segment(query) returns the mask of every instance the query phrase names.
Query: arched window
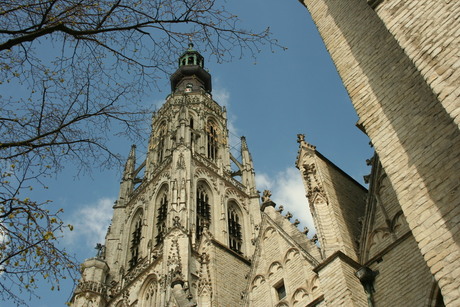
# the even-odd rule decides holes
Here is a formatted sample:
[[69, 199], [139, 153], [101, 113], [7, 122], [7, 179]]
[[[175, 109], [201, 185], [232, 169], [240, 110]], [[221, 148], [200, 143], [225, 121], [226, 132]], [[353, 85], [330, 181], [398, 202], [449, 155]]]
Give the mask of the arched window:
[[132, 224], [133, 222], [132, 226], [130, 253], [131, 251], [131, 257], [129, 261], [129, 268], [132, 268], [136, 266], [139, 260], [139, 252], [142, 233], [142, 226], [143, 222], [142, 215], [142, 210], [139, 210], [133, 219]]
[[209, 197], [205, 190], [202, 186], [197, 187], [196, 210], [196, 240], [199, 240], [203, 231], [203, 228], [206, 224], [207, 228], [211, 221], [210, 206], [209, 201]]
[[209, 121], [207, 125], [207, 156], [212, 160], [216, 160], [217, 156], [218, 148], [218, 130], [215, 124], [211, 121]]
[[166, 222], [168, 206], [168, 201], [167, 194], [168, 193], [164, 192], [160, 199], [159, 208], [158, 206], [157, 213], [157, 224], [156, 222], [157, 230], [156, 243], [157, 245], [162, 243], [163, 241], [166, 229]]
[[134, 305], [141, 307], [151, 307], [160, 305], [160, 297], [161, 293], [159, 287], [158, 277], [154, 274], [150, 274], [145, 280], [139, 291], [139, 299], [137, 304]]
[[159, 129], [158, 137], [157, 156], [157, 162], [159, 163], [163, 161], [164, 155], [165, 146], [166, 132], [166, 127], [163, 123]]
[[241, 252], [242, 244], [242, 231], [240, 214], [238, 208], [236, 204], [230, 201], [228, 209], [228, 222], [229, 244], [229, 248], [239, 253], [243, 253]]
[[144, 302], [143, 306], [157, 306], [157, 294], [158, 296], [157, 285], [158, 285], [156, 281], [155, 280], [151, 280], [149, 284], [144, 296]]
[[194, 121], [193, 117], [191, 117], [189, 122], [190, 132], [190, 137], [191, 147], [193, 150], [194, 146], [194, 140], [195, 136], [194, 131]]

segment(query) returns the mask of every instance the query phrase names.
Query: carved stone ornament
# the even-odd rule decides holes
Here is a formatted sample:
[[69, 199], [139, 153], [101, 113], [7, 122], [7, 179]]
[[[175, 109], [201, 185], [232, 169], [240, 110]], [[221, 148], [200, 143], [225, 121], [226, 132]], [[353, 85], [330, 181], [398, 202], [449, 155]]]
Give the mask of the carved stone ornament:
[[297, 134], [297, 141], [298, 143], [305, 142], [305, 134]]
[[318, 240], [318, 237], [316, 233], [311, 239], [311, 243], [312, 242], [316, 244]]
[[183, 153], [180, 153], [177, 163], [177, 169], [185, 169], [185, 161]]
[[173, 227], [181, 228], [180, 218], [179, 216], [175, 216], [173, 219]]
[[[327, 198], [324, 192], [324, 190], [319, 180], [318, 181], [317, 171], [316, 167], [314, 163], [309, 164], [304, 162], [303, 167], [303, 172], [304, 180], [307, 186], [307, 195], [308, 199], [311, 204], [317, 203], [320, 198], [321, 203], [322, 202], [327, 202]], [[318, 199], [318, 195], [321, 197]]]
[[309, 228], [305, 226], [303, 230], [303, 232], [306, 236], [307, 234], [308, 236]]
[[203, 293], [203, 290], [206, 289], [210, 292], [212, 292], [212, 288], [211, 277], [209, 269], [209, 264], [210, 260], [208, 255], [206, 253], [202, 253], [199, 258], [200, 266], [198, 274], [199, 275], [198, 288], [198, 293]]
[[263, 204], [264, 202], [268, 202], [272, 200], [269, 198], [273, 195], [272, 194], [270, 190], [265, 190], [263, 191], [262, 200]]

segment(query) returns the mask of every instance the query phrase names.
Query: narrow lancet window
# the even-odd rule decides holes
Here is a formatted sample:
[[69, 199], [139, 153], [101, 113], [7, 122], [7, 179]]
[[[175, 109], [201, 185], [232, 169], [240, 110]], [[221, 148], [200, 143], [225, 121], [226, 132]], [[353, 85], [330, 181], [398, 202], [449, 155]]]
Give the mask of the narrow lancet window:
[[160, 200], [160, 203], [157, 212], [157, 230], [156, 243], [157, 245], [162, 243], [163, 242], [166, 229], [166, 220], [167, 216], [168, 204], [167, 194], [165, 193], [164, 193]]
[[202, 234], [204, 226], [210, 227], [209, 226], [211, 219], [209, 199], [208, 195], [202, 187], [199, 187], [197, 190], [196, 219], [196, 240], [198, 241]]
[[207, 151], [208, 157], [212, 160], [216, 160], [217, 156], [218, 146], [218, 138], [217, 131], [218, 131], [214, 124], [212, 122], [208, 122], [207, 129]]
[[228, 218], [229, 240], [229, 246], [230, 248], [238, 253], [241, 253], [242, 243], [242, 229], [240, 219], [240, 217], [236, 208], [236, 205], [232, 204], [229, 205], [228, 214]]
[[159, 129], [158, 143], [157, 150], [157, 162], [159, 163], [163, 161], [164, 156], [165, 144], [166, 132], [166, 128], [167, 127], [163, 126]]
[[192, 117], [191, 117], [189, 122], [190, 132], [190, 141], [192, 152], [193, 154], [194, 150], [194, 144], [195, 146], [194, 141], [195, 137], [194, 128], [194, 121]]
[[142, 231], [142, 214], [137, 214], [137, 216], [134, 220], [134, 228], [131, 235], [131, 249], [130, 247], [131, 254], [131, 258], [129, 262], [129, 267], [132, 268], [136, 266], [139, 260], [139, 251], [141, 239]]

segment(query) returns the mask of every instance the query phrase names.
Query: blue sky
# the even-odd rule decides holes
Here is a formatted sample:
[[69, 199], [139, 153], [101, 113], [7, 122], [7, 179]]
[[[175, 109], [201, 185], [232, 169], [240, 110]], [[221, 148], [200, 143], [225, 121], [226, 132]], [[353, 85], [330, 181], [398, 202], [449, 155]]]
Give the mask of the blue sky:
[[[278, 205], [282, 205], [311, 229], [311, 221], [308, 216], [308, 207], [299, 173], [294, 165], [298, 148], [296, 141], [298, 133], [304, 133], [308, 142], [316, 146], [320, 152], [362, 184], [362, 177], [370, 172], [364, 161], [373, 155], [367, 137], [354, 126], [358, 119], [334, 66], [307, 11], [298, 1], [248, 0], [243, 5], [228, 3], [229, 9], [240, 17], [244, 28], [261, 30], [269, 25], [274, 35], [288, 50], [276, 50], [274, 54], [269, 50], [263, 50], [256, 60], [249, 58], [221, 64], [210, 62], [204, 64], [213, 77], [213, 97], [219, 104], [226, 105], [232, 133], [246, 137], [256, 169], [258, 189], [262, 191], [267, 188], [272, 190], [272, 198]], [[56, 179], [49, 182], [46, 198], [53, 200], [55, 205], [65, 208], [65, 221], [74, 225], [76, 229], [62, 240], [62, 244], [81, 260], [95, 255], [94, 244], [102, 241], [111, 217], [111, 207], [118, 194], [118, 187], [121, 175], [120, 170], [101, 172], [97, 170], [90, 175], [81, 175], [77, 177], [73, 168], [69, 167], [59, 174]], [[48, 291], [50, 285], [42, 284], [38, 292], [42, 299], [34, 298], [28, 303], [32, 306], [63, 306], [71, 294], [72, 285], [67, 282], [62, 284], [60, 291]], [[162, 92], [153, 92], [145, 100], [145, 105], [159, 105], [170, 92], [167, 78], [159, 83]], [[116, 146], [125, 156], [129, 152], [130, 142], [118, 139]]]

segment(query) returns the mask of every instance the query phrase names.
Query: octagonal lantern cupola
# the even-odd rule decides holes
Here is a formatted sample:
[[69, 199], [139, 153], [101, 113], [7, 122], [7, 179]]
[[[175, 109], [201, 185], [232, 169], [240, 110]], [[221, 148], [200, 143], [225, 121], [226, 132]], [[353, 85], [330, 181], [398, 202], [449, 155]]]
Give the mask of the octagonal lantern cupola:
[[193, 44], [189, 43], [189, 48], [178, 58], [178, 69], [170, 76], [171, 88], [172, 93], [182, 93], [205, 92], [210, 93], [212, 89], [211, 82], [211, 76], [204, 68], [204, 58], [199, 52], [193, 49]]
[[182, 55], [179, 59], [179, 68], [180, 66], [191, 65], [197, 65], [201, 67], [202, 68], [204, 68], [204, 59], [202, 55], [192, 48], [195, 46], [191, 43], [190, 43], [188, 48]]

